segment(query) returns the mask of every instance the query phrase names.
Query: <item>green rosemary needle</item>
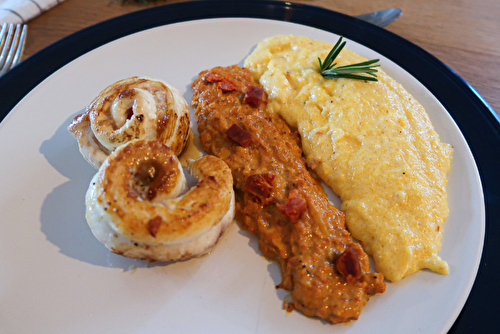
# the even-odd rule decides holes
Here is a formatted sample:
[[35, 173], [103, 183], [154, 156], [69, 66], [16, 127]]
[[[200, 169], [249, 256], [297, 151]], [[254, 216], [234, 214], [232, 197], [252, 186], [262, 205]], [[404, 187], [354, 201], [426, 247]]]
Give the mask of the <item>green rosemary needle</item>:
[[[358, 63], [342, 66], [334, 67], [338, 63], [333, 63], [346, 44], [346, 41], [342, 42], [342, 35], [336, 44], [326, 57], [324, 62], [318, 57], [320, 68], [320, 72], [324, 78], [328, 79], [339, 78], [346, 78], [373, 81], [378, 81], [376, 73], [377, 71], [376, 67], [381, 67], [377, 63], [380, 59], [376, 59]], [[361, 74], [368, 74], [366, 75], [359, 75]]]

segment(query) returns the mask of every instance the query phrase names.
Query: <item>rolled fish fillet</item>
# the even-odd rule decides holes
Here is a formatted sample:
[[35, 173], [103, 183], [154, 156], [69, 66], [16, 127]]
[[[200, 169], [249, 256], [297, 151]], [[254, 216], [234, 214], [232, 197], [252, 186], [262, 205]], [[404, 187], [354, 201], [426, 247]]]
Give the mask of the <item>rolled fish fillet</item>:
[[93, 233], [111, 252], [130, 258], [152, 261], [173, 261], [184, 260], [208, 253], [230, 225], [234, 216], [234, 198], [232, 173], [224, 161], [214, 156], [205, 156], [197, 160], [188, 160], [188, 172], [198, 180], [198, 184], [187, 191], [187, 183], [181, 166], [174, 152], [165, 145], [156, 140], [133, 140], [117, 149], [107, 158], [91, 181], [86, 197], [86, 219]]
[[135, 76], [118, 81], [105, 88], [98, 95], [87, 108], [85, 112], [76, 116], [68, 127], [68, 131], [77, 139], [80, 151], [84, 158], [94, 167], [98, 169], [110, 153], [118, 147], [134, 139], [156, 139], [170, 147], [176, 155], [180, 154], [186, 145], [190, 128], [190, 121], [189, 106], [178, 90], [162, 80], [144, 76], [140, 77]]

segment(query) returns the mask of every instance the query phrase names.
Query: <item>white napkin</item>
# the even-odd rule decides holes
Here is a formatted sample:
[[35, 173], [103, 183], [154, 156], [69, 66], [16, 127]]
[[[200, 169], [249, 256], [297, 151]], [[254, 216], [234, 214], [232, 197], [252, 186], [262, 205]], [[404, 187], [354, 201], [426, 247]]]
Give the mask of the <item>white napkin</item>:
[[31, 19], [39, 15], [58, 4], [64, 0], [0, 0], [0, 25], [6, 22], [13, 23], [25, 23]]

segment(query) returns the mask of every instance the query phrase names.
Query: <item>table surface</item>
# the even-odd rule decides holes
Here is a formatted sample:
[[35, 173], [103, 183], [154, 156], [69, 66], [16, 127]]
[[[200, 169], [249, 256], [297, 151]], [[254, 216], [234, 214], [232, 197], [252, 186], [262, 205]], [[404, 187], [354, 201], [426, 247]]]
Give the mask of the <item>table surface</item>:
[[[298, 0], [294, 2], [326, 8], [349, 15], [357, 15], [385, 8], [394, 7], [402, 9], [403, 13], [401, 17], [385, 28], [428, 51], [447, 65], [466, 81], [473, 86], [498, 115], [500, 111], [500, 33], [500, 0], [422, 0], [418, 1], [404, 0], [374, 0], [370, 1], [350, 0]], [[178, 0], [158, 0], [148, 5], [130, 1], [122, 4], [122, 0], [65, 0], [57, 6], [28, 22], [29, 30], [24, 57], [28, 57], [56, 41], [84, 28], [111, 18], [150, 7], [179, 2]]]

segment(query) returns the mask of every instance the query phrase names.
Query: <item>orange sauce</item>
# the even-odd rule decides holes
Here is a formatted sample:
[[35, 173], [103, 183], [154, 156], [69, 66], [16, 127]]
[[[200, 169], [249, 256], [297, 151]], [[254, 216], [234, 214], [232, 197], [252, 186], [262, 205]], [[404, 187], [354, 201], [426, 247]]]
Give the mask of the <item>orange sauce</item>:
[[[278, 262], [281, 268], [282, 282], [276, 287], [290, 291], [291, 301], [287, 304], [308, 316], [321, 318], [332, 323], [345, 322], [357, 319], [363, 307], [370, 297], [385, 290], [383, 275], [371, 272], [367, 256], [359, 245], [355, 243], [345, 228], [345, 214], [333, 206], [320, 186], [307, 170], [298, 135], [290, 129], [280, 116], [265, 113], [266, 99], [265, 94], [257, 107], [245, 102], [245, 95], [249, 86], [260, 86], [247, 70], [235, 65], [228, 67], [219, 67], [200, 73], [192, 85], [194, 93], [192, 102], [197, 120], [201, 145], [208, 152], [224, 160], [232, 170], [237, 197], [236, 216], [243, 226], [258, 236], [260, 249], [267, 258]], [[339, 273], [336, 263], [347, 249], [354, 251], [361, 271], [354, 280]], [[306, 203], [306, 211], [300, 211], [297, 219], [291, 219], [282, 208], [291, 196], [295, 196]], [[270, 190], [260, 197], [249, 191], [247, 182], [252, 175], [264, 175], [269, 187], [259, 190]], [[235, 124], [251, 135], [252, 141], [244, 147], [226, 135], [226, 131]], [[222, 86], [206, 78], [227, 78], [232, 85]], [[225, 91], [225, 87], [235, 88]]]

